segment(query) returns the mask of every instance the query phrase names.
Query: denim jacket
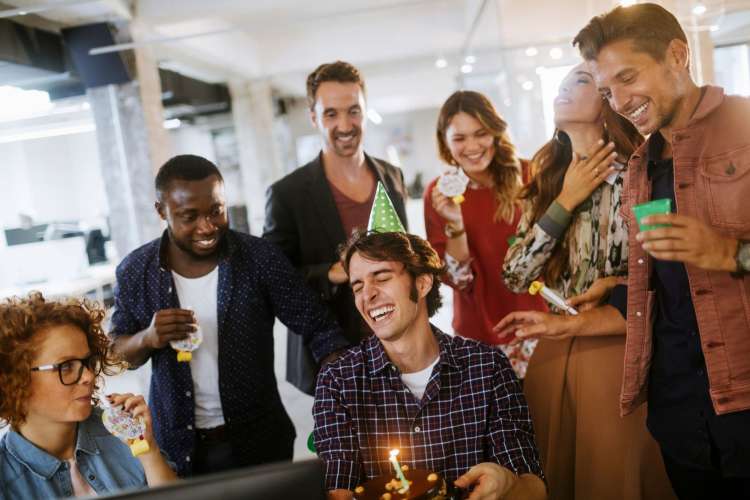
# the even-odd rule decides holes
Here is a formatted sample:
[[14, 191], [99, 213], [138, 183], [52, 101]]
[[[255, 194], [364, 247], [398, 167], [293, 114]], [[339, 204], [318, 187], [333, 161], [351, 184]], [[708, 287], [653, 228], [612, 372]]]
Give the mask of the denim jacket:
[[[0, 500], [61, 498], [74, 495], [68, 463], [60, 460], [38, 448], [19, 433], [11, 429], [0, 440]], [[106, 430], [101, 419], [101, 410], [95, 409], [87, 419], [79, 424], [75, 452], [76, 461], [82, 477], [100, 495], [123, 489], [141, 488], [146, 486], [145, 473], [138, 459], [133, 457], [128, 446]]]
[[[750, 99], [724, 95], [722, 88], [707, 86], [696, 110], [686, 127], [672, 132], [675, 193], [677, 213], [694, 217], [725, 236], [750, 240], [750, 130], [747, 125], [750, 118]], [[735, 277], [728, 272], [706, 271], [687, 264], [691, 298], [695, 308], [703, 354], [706, 363], [713, 406], [718, 415], [750, 409], [750, 279], [750, 275]], [[650, 200], [651, 188], [647, 173], [646, 142], [630, 158], [623, 203], [623, 215], [629, 228], [629, 264], [627, 310], [627, 330], [621, 403], [621, 412], [626, 415], [647, 399], [648, 377], [653, 352], [652, 331], [655, 309], [655, 292], [649, 287], [653, 261], [636, 241], [637, 227], [631, 206]]]

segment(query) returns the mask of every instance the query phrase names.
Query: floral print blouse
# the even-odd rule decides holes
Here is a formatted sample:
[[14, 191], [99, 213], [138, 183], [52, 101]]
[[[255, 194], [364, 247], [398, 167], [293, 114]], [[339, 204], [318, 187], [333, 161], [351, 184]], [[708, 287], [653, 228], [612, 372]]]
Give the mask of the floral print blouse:
[[620, 212], [625, 172], [619, 169], [603, 183], [570, 215], [554, 201], [545, 215], [536, 223], [530, 226], [531, 211], [527, 208], [520, 219], [516, 239], [507, 252], [503, 267], [503, 278], [509, 289], [517, 293], [527, 293], [530, 283], [541, 276], [545, 264], [562, 238], [566, 238], [569, 250], [568, 265], [557, 282], [545, 284], [566, 298], [582, 293], [588, 289], [595, 280], [602, 277], [627, 275], [627, 228]]

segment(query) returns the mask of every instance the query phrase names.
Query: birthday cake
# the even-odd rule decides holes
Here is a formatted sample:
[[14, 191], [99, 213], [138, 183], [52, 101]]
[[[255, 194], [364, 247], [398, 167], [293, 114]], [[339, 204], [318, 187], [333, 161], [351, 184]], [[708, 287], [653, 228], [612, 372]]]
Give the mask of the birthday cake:
[[408, 491], [404, 489], [401, 481], [390, 474], [377, 476], [354, 489], [354, 498], [365, 500], [400, 500], [404, 499], [415, 500], [445, 500], [449, 499], [446, 483], [441, 475], [433, 472], [418, 470], [409, 470], [407, 466], [402, 466], [403, 474], [409, 485]]

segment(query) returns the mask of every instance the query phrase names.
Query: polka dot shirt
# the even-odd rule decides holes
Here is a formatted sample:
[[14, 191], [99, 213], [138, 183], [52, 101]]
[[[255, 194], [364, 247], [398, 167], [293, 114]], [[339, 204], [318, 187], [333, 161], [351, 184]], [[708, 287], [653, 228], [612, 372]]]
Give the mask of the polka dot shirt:
[[[281, 402], [274, 373], [273, 328], [275, 317], [303, 337], [318, 360], [347, 345], [338, 327], [283, 254], [273, 244], [251, 235], [228, 231], [220, 264], [217, 307], [219, 350], [219, 389], [223, 412], [237, 465], [242, 466], [291, 459], [295, 430]], [[137, 249], [127, 256], [118, 267], [111, 336], [131, 335], [149, 327], [154, 313], [162, 309], [180, 307], [171, 274], [162, 257], [168, 238], [166, 231], [163, 236]], [[151, 352], [152, 372], [149, 404], [153, 414], [155, 436], [160, 446], [177, 465], [180, 476], [191, 475], [191, 460], [195, 443], [193, 390], [190, 363], [178, 363], [175, 351], [169, 347]]]

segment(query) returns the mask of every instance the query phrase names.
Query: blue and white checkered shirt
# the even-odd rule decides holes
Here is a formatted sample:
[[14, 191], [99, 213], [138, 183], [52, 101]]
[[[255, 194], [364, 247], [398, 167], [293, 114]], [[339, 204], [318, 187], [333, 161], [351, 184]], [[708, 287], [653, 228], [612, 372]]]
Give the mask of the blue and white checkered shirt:
[[476, 341], [460, 337], [451, 337], [432, 327], [439, 344], [439, 361], [433, 370], [422, 400], [418, 401], [402, 382], [399, 369], [390, 361], [377, 337], [371, 336], [327, 366], [319, 375], [313, 412], [315, 421], [314, 438], [317, 452], [325, 463], [327, 489], [353, 489], [359, 484], [376, 476], [390, 472], [389, 450], [399, 448], [399, 462], [412, 468], [439, 472], [452, 482], [478, 463], [495, 462], [518, 474], [531, 473], [543, 478], [528, 408], [519, 383], [506, 357], [498, 350]]

